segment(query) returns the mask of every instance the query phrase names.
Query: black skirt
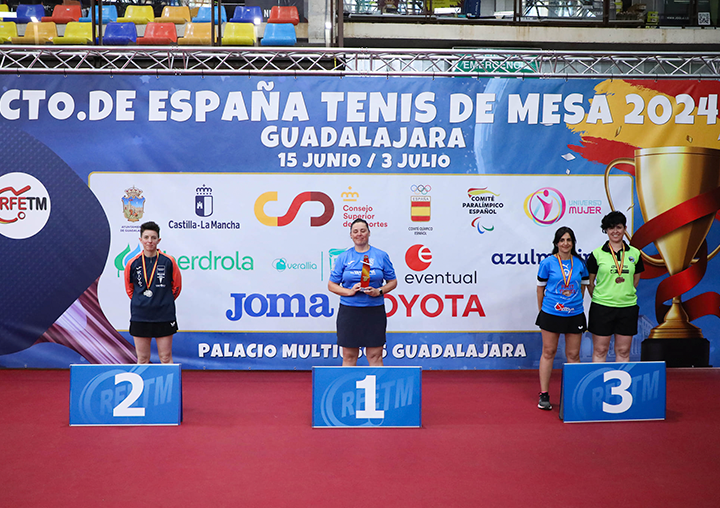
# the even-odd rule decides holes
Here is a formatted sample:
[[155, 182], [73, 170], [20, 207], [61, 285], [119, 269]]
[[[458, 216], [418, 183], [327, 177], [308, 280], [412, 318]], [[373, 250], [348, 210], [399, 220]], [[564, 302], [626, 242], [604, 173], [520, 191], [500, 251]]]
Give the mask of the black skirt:
[[130, 321], [129, 333], [134, 337], [156, 338], [174, 335], [178, 330], [177, 323], [176, 321], [170, 322], [148, 322]]
[[383, 347], [386, 341], [386, 332], [387, 318], [384, 305], [368, 307], [353, 307], [340, 304], [337, 319], [337, 344], [342, 347], [354, 348], [367, 347]]

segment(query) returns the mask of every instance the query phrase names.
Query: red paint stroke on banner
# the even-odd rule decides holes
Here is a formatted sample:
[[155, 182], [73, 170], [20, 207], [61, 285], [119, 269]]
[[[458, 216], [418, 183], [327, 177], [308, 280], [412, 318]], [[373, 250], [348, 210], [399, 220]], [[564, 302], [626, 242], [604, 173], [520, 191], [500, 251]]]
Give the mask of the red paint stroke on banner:
[[[720, 208], [720, 187], [712, 191], [702, 194], [670, 209], [647, 222], [634, 234], [631, 243], [636, 248], [641, 249], [657, 239], [697, 219], [717, 212]], [[689, 291], [698, 284], [705, 274], [707, 266], [707, 242], [705, 240], [697, 253], [698, 259], [697, 263], [678, 273], [670, 276], [659, 284], [655, 300], [656, 318], [658, 322], [662, 322], [669, 308], [664, 302]], [[713, 292], [707, 292], [692, 298], [683, 304], [690, 321], [706, 315], [714, 315], [720, 318], [720, 294]], [[663, 275], [668, 270], [655, 267], [647, 274], [643, 273], [644, 278], [653, 278]]]
[[[582, 146], [572, 145], [568, 145], [568, 148], [578, 153], [588, 161], [595, 162], [607, 165], [614, 160], [620, 158], [634, 158], [635, 151], [638, 147], [625, 143], [598, 137], [586, 136], [581, 136]], [[628, 173], [634, 176], [634, 167], [628, 164], [624, 164], [617, 168]]]
[[712, 94], [718, 94], [718, 86], [717, 81], [700, 81], [694, 82], [687, 80], [625, 80], [626, 83], [636, 88], [650, 90], [670, 96], [675, 97], [681, 94], [686, 94], [692, 96], [697, 107], [700, 97], [707, 97]]

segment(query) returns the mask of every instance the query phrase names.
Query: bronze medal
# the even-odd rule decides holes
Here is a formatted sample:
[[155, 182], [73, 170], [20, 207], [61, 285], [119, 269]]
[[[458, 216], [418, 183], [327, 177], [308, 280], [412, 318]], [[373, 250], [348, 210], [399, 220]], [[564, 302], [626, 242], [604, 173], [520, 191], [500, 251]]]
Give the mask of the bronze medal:
[[616, 283], [619, 284], [623, 283], [626, 280], [622, 277], [617, 277], [615, 280]]

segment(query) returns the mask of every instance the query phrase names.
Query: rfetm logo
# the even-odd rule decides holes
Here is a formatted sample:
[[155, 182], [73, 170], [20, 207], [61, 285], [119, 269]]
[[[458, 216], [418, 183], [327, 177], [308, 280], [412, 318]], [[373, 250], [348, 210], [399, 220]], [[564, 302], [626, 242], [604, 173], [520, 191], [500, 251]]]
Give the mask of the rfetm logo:
[[42, 183], [35, 177], [26, 173], [14, 172], [0, 176], [0, 234], [11, 239], [26, 239], [32, 237], [43, 229], [49, 218], [51, 209], [48, 191]]
[[292, 202], [289, 209], [283, 216], [275, 217], [267, 215], [264, 210], [266, 203], [273, 201], [278, 201], [278, 195], [277, 191], [271, 191], [262, 194], [257, 198], [254, 208], [255, 215], [259, 222], [267, 226], [285, 226], [291, 223], [296, 217], [300, 208], [304, 203], [313, 201], [322, 203], [324, 207], [324, 211], [320, 216], [311, 217], [310, 222], [310, 227], [317, 227], [325, 225], [332, 219], [334, 212], [334, 204], [331, 198], [327, 194], [317, 191], [311, 191], [303, 192], [297, 195]]
[[432, 261], [432, 254], [429, 248], [421, 244], [417, 244], [412, 246], [406, 251], [405, 260], [408, 267], [414, 271], [422, 271], [428, 268]]
[[525, 199], [524, 206], [525, 212], [530, 219], [537, 224], [543, 226], [547, 226], [557, 222], [562, 218], [566, 210], [566, 201], [561, 192], [556, 189], [549, 187], [544, 187], [532, 193]]

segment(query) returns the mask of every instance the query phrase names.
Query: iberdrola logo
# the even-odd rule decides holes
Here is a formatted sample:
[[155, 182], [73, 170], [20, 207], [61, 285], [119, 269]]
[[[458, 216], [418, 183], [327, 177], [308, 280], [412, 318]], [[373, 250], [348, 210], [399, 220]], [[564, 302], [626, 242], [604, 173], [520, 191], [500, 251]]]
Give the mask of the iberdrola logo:
[[131, 259], [133, 259], [136, 255], [140, 253], [140, 245], [137, 245], [135, 249], [131, 251], [129, 243], [126, 248], [115, 258], [114, 263], [115, 266], [118, 271], [118, 277], [120, 277], [125, 268]]

